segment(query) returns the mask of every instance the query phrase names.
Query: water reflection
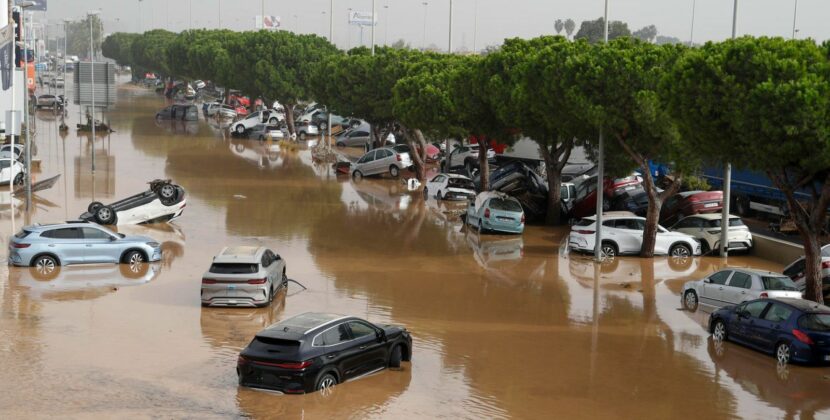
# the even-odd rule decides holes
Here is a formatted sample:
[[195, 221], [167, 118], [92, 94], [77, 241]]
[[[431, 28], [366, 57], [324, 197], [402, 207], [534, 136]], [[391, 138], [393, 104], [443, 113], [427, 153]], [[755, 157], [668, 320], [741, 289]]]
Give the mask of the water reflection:
[[235, 156], [255, 166], [260, 169], [273, 169], [282, 165], [280, 146], [272, 141], [263, 141], [235, 138], [231, 138], [229, 144], [229, 149]]
[[287, 291], [283, 288], [274, 298], [273, 302], [268, 307], [251, 309], [243, 308], [202, 308], [200, 319], [201, 332], [205, 341], [215, 348], [230, 350], [227, 354], [235, 358], [236, 354], [244, 348], [259, 331], [274, 323], [279, 322], [285, 309]]
[[34, 267], [9, 267], [9, 285], [24, 290], [33, 298], [40, 300], [82, 300], [95, 299], [116, 291], [120, 288], [136, 286], [152, 282], [159, 274], [161, 270], [159, 263], [141, 263], [137, 264], [113, 264], [99, 265], [59, 266], [50, 271], [44, 271]]
[[183, 257], [185, 253], [186, 238], [181, 228], [175, 222], [169, 223], [144, 224], [140, 225], [127, 225], [109, 226], [111, 230], [127, 235], [142, 235], [149, 236], [159, 242], [162, 253], [161, 265], [165, 268], [171, 268], [174, 261]]

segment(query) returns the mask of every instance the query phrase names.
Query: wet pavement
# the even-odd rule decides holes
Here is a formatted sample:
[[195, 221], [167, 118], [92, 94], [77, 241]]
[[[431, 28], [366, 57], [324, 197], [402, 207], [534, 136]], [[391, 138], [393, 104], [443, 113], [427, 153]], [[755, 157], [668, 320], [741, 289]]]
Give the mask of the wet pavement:
[[[721, 268], [725, 262], [709, 257], [685, 260], [622, 258], [595, 268], [589, 257], [569, 254], [561, 248], [568, 228], [529, 227], [523, 236], [481, 236], [465, 231], [455, 215], [465, 204], [441, 203], [408, 194], [400, 181], [385, 179], [353, 183], [322, 164], [314, 163], [306, 147], [290, 150], [255, 141], [230, 139], [208, 123], [155, 122], [153, 116], [165, 100], [140, 88], [120, 89], [118, 108], [106, 114], [115, 132], [94, 140], [96, 171], [91, 173], [92, 147], [89, 136], [58, 136], [55, 116], [38, 112], [37, 157], [43, 164], [35, 179], [64, 174], [54, 189], [40, 192], [30, 215], [18, 208], [15, 223], [56, 221], [78, 217], [92, 200], [110, 202], [143, 190], [152, 178], [171, 178], [189, 192], [184, 216], [170, 225], [122, 227], [118, 230], [146, 234], [163, 242], [164, 260], [144, 267], [100, 266], [63, 267], [54, 278], [44, 279], [31, 269], [0, 267], [0, 335], [0, 418], [86, 416], [96, 417], [417, 418], [665, 418], [683, 415], [703, 418], [746, 417], [830, 416], [830, 369], [793, 366], [779, 370], [774, 359], [729, 343], [713, 343], [704, 328], [708, 315], [680, 310], [681, 284]], [[386, 371], [336, 387], [332, 395], [284, 396], [237, 387], [235, 373], [236, 355], [262, 327], [305, 311], [331, 311], [406, 326], [414, 336], [413, 362], [400, 371]], [[202, 309], [199, 298], [200, 277], [222, 245], [261, 244], [274, 248], [287, 262], [287, 275], [309, 288], [305, 290], [292, 283], [269, 309]], [[11, 230], [8, 192], [0, 201], [0, 230], [5, 248]], [[748, 257], [730, 257], [727, 264], [781, 270], [780, 266]], [[69, 108], [71, 127], [77, 120], [77, 108]]]

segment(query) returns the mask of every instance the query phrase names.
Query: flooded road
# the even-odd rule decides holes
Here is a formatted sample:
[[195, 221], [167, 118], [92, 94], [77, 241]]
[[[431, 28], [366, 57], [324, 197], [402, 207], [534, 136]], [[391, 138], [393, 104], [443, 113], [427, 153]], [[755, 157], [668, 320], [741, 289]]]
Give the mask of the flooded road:
[[[665, 418], [683, 415], [705, 418], [744, 417], [830, 416], [830, 368], [777, 367], [774, 359], [729, 343], [714, 344], [703, 327], [709, 315], [680, 310], [681, 284], [721, 268], [725, 262], [710, 257], [679, 261], [620, 258], [596, 269], [588, 257], [568, 254], [561, 247], [568, 228], [529, 227], [522, 237], [469, 234], [449, 212], [463, 207], [407, 194], [399, 180], [369, 180], [356, 184], [313, 161], [309, 150], [277, 150], [255, 141], [231, 140], [207, 123], [155, 123], [153, 116], [165, 100], [140, 88], [123, 87], [117, 108], [106, 115], [116, 132], [94, 140], [96, 171], [91, 173], [92, 145], [88, 136], [59, 136], [54, 116], [38, 113], [37, 156], [43, 163], [36, 179], [63, 174], [55, 188], [39, 193], [32, 212], [15, 211], [17, 225], [77, 218], [92, 200], [108, 202], [142, 191], [153, 178], [171, 178], [189, 192], [185, 214], [171, 225], [124, 227], [120, 231], [150, 235], [162, 242], [164, 260], [136, 271], [117, 266], [64, 266], [55, 278], [43, 279], [27, 268], [0, 267], [0, 352], [0, 418], [67, 416], [101, 417], [406, 418]], [[281, 396], [237, 387], [235, 372], [237, 354], [262, 327], [305, 311], [335, 312], [408, 327], [414, 338], [413, 362], [400, 371], [386, 371], [336, 387], [332, 395]], [[276, 249], [287, 262], [287, 275], [309, 289], [292, 284], [269, 309], [202, 309], [199, 297], [201, 275], [223, 245], [260, 244]], [[748, 257], [729, 257], [728, 265], [780, 270], [780, 266]], [[8, 192], [0, 209], [0, 230], [5, 248], [11, 231]], [[70, 108], [71, 127], [77, 120], [77, 108]]]

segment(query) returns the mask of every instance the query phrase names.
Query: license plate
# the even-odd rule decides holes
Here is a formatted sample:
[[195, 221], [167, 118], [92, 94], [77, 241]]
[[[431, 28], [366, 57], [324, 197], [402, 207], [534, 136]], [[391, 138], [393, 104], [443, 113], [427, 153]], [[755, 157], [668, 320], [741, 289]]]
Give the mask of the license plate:
[[826, 361], [830, 361], [830, 355], [826, 355], [824, 359]]
[[500, 220], [505, 221], [511, 221], [515, 220], [513, 218], [505, 217], [496, 217]]
[[236, 285], [227, 285], [227, 290], [234, 290], [236, 289]]
[[625, 191], [628, 191], [633, 190], [637, 187], [635, 186], [627, 186], [626, 188], [625, 186]]
[[717, 203], [707, 203], [703, 206], [706, 208], [710, 208], [715, 207], [719, 204]]

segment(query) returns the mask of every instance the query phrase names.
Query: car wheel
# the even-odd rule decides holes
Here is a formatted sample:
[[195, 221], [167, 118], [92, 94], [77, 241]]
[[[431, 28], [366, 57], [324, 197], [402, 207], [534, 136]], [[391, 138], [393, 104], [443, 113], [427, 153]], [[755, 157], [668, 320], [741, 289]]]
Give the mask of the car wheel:
[[235, 127], [235, 129], [236, 133], [240, 135], [244, 134], [245, 130], [245, 127], [241, 124], [240, 124]]
[[141, 252], [134, 250], [130, 250], [132, 251], [127, 252], [124, 257], [123, 262], [132, 266], [145, 262], [144, 256]]
[[712, 334], [713, 338], [717, 341], [725, 341], [728, 339], [728, 335], [725, 324], [722, 320], [718, 319], [715, 323], [712, 329]]
[[709, 254], [711, 252], [711, 248], [707, 240], [703, 239], [705, 240], [701, 240], [701, 251], [703, 255]]
[[284, 287], [286, 290], [288, 286], [288, 280], [287, 275], [284, 270], [282, 276], [281, 288], [282, 287]]
[[342, 142], [337, 142], [336, 145], [336, 147], [341, 148], [345, 147], [345, 144]]
[[397, 166], [393, 165], [391, 165], [389, 169], [390, 175], [394, 178], [398, 178], [400, 174], [400, 170]]
[[698, 299], [697, 295], [695, 291], [689, 290], [684, 295], [684, 306], [687, 310], [692, 311], [696, 311], [698, 304]]
[[301, 141], [304, 141], [306, 139], [307, 135], [305, 131], [301, 131], [298, 136]]
[[780, 365], [785, 365], [789, 363], [791, 356], [791, 351], [789, 343], [779, 343], [776, 347], [776, 359]]
[[479, 220], [477, 227], [477, 230], [479, 234], [483, 233], [484, 231], [483, 225], [481, 221]]
[[177, 192], [176, 187], [169, 183], [165, 183], [159, 188], [158, 192], [159, 197], [163, 199], [171, 199], [175, 198]]
[[401, 364], [402, 356], [402, 348], [400, 345], [396, 345], [392, 350], [390, 354], [389, 361], [389, 368], [400, 368]]
[[24, 183], [24, 177], [22, 173], [18, 173], [15, 177], [13, 181], [13, 184], [16, 185], [23, 185]]
[[269, 124], [274, 125], [276, 125], [278, 122], [277, 118], [272, 118], [269, 120]]
[[439, 190], [436, 195], [436, 199], [440, 201], [444, 199], [442, 194], [440, 190]]
[[601, 246], [601, 257], [611, 259], [615, 258], [618, 253], [617, 246], [610, 242], [603, 242]]
[[689, 246], [684, 244], [677, 244], [671, 248], [669, 253], [671, 257], [680, 257], [682, 258], [689, 257], [693, 254]]
[[53, 257], [46, 255], [42, 255], [35, 258], [32, 262], [32, 267], [34, 267], [39, 276], [43, 276], [44, 278], [48, 278], [58, 269], [58, 265], [57, 260]]
[[353, 179], [356, 181], [361, 181], [363, 177], [363, 175], [361, 171], [358, 170], [353, 173]]
[[89, 204], [88, 209], [87, 209], [89, 213], [94, 215], [99, 208], [103, 207], [102, 203], [97, 201]]
[[102, 206], [96, 210], [95, 215], [95, 220], [100, 224], [106, 225], [115, 224], [116, 216], [115, 211], [109, 206]]
[[323, 393], [327, 393], [333, 387], [337, 384], [337, 380], [335, 376], [331, 373], [327, 373], [322, 376], [317, 382], [315, 389]]

